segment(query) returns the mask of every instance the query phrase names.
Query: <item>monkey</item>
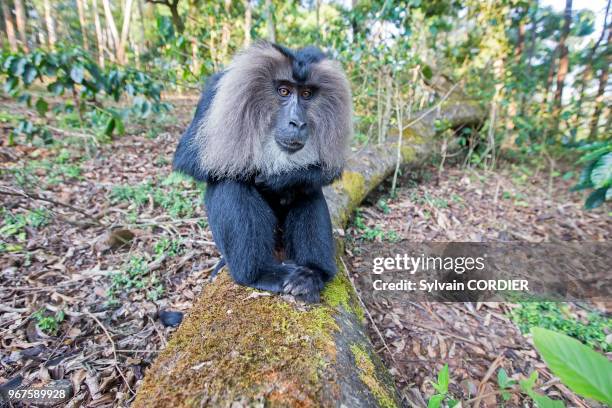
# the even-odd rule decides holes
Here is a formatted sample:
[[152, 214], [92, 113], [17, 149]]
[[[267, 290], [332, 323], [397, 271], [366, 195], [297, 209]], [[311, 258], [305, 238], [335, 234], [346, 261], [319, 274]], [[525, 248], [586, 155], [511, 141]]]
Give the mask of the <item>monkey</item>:
[[207, 79], [192, 121], [181, 137], [173, 159], [173, 169], [207, 183], [204, 202], [213, 238], [222, 256], [222, 265], [227, 264], [231, 276], [237, 284], [280, 294], [290, 294], [303, 301], [314, 303], [319, 302], [322, 289], [336, 274], [335, 251], [330, 214], [321, 189], [341, 176], [352, 136], [352, 97], [349, 83], [339, 63], [314, 46], [293, 49], [261, 40], [236, 54], [226, 68]]

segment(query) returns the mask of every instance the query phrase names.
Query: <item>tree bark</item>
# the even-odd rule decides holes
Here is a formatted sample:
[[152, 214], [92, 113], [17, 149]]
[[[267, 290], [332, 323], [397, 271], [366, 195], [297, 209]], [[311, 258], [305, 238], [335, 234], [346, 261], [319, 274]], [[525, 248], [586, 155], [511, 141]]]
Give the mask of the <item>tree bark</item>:
[[51, 50], [55, 49], [56, 40], [57, 40], [52, 11], [51, 5], [49, 0], [44, 0], [43, 2], [45, 21], [47, 36], [48, 45]]
[[[605, 104], [605, 90], [608, 83], [610, 65], [612, 62], [612, 54], [608, 53], [605, 57], [606, 59], [606, 63], [602, 65], [599, 77], [599, 84], [595, 99], [595, 108], [592, 116], [590, 125], [589, 138], [593, 139], [597, 136], [599, 120]], [[607, 45], [608, 49], [612, 46], [612, 24], [609, 24], [608, 28]]]
[[27, 23], [26, 10], [24, 5], [23, 0], [14, 0], [15, 15], [16, 21], [17, 30], [20, 42], [25, 52], [29, 52], [29, 48], [27, 40]]
[[178, 8], [179, 0], [144, 0], [147, 2], [154, 4], [159, 4], [167, 6], [171, 12], [171, 16], [173, 24], [178, 33], [182, 34], [185, 29], [185, 25], [179, 13]]
[[[321, 305], [300, 306], [280, 296], [260, 294], [256, 290], [234, 284], [225, 271], [216, 280], [205, 287], [190, 312], [147, 373], [135, 399], [134, 407], [230, 406], [234, 401], [243, 406], [262, 405], [295, 407], [300, 406], [333, 407], [391, 407], [400, 405], [398, 394], [389, 375], [365, 334], [364, 314], [343, 262], [338, 259], [339, 274], [324, 288]], [[342, 179], [324, 189], [335, 231], [342, 231], [356, 207], [382, 181], [393, 173], [396, 164], [397, 144], [393, 142], [380, 145], [370, 145], [349, 158]], [[426, 162], [437, 149], [435, 120], [447, 119], [453, 127], [480, 124], [486, 115], [477, 105], [467, 102], [449, 102], [415, 117], [422, 119], [402, 130], [401, 160], [405, 165], [418, 166]], [[342, 252], [342, 232], [336, 235], [339, 257]]]
[[120, 64], [127, 64], [126, 51], [126, 47], [128, 39], [131, 20], [131, 15], [133, 0], [125, 0], [125, 6], [123, 12], [123, 21], [121, 35], [119, 43], [117, 50], [117, 59]]
[[82, 42], [84, 50], [89, 50], [89, 43], [87, 35], [88, 32], [87, 28], [87, 24], [85, 12], [85, 0], [76, 0], [79, 19], [80, 29], [82, 37]]
[[608, 0], [607, 3], [602, 30], [600, 35], [590, 50], [584, 63], [585, 68], [584, 68], [580, 83], [580, 88], [576, 108], [576, 118], [575, 122], [578, 123], [582, 114], [582, 107], [585, 95], [586, 88], [592, 77], [593, 71], [593, 60], [595, 55], [609, 28], [608, 18], [611, 4], [611, 0]]
[[265, 0], [266, 17], [267, 31], [267, 37], [268, 41], [275, 43], [276, 41], [276, 31], [274, 19], [274, 10], [272, 0]]
[[[533, 56], [535, 51], [536, 39], [536, 35], [538, 23], [537, 18], [537, 12], [539, 5], [537, 0], [531, 7], [532, 7], [530, 15], [531, 25], [530, 33], [529, 44], [527, 51], [527, 62], [525, 70], [525, 74], [526, 78], [531, 78]], [[526, 101], [527, 97], [526, 92], [522, 91], [521, 95], [520, 108], [519, 113], [521, 117], [524, 116], [526, 108]]]
[[244, 46], [246, 47], [250, 45], [251, 41], [252, 14], [252, 8], [250, 0], [244, 0], [245, 11], [244, 24]]
[[120, 41], [119, 35], [112, 12], [110, 5], [109, 0], [102, 0], [107, 26], [107, 30], [112, 43], [112, 48], [114, 52], [113, 56], [117, 60], [117, 51], [119, 47]]
[[562, 100], [565, 78], [567, 74], [569, 67], [568, 48], [566, 43], [570, 30], [572, 15], [572, 0], [566, 0], [566, 3], [564, 15], [564, 22], [558, 47], [559, 49], [559, 67], [557, 73], [557, 82], [553, 102], [553, 109], [551, 118], [552, 122], [552, 135], [555, 136], [559, 128], [559, 122], [562, 105]]
[[13, 21], [12, 14], [8, 5], [6, 1], [1, 1], [0, 4], [1, 10], [3, 14], [4, 19], [4, 23], [8, 41], [11, 51], [16, 52], [18, 49], [17, 39], [15, 33], [15, 27]]
[[101, 67], [104, 68], [105, 64], [104, 51], [104, 40], [102, 32], [102, 29], [99, 16], [97, 0], [93, 0], [93, 4], [92, 11], [94, 19], [94, 23], [96, 36], [97, 47], [98, 61]]

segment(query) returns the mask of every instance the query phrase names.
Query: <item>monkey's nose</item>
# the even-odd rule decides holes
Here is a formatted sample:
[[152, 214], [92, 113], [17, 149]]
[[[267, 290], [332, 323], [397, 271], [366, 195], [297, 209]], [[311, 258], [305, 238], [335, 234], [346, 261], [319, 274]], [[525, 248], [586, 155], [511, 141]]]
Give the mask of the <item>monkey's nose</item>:
[[301, 121], [297, 119], [293, 119], [289, 121], [289, 125], [292, 127], [296, 128], [297, 130], [301, 130], [305, 128], [306, 127], [306, 123]]

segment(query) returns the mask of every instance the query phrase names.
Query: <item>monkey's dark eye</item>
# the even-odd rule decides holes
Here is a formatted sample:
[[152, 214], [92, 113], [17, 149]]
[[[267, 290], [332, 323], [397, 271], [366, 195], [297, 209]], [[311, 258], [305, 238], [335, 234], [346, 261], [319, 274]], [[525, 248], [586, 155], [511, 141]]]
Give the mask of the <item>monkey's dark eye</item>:
[[304, 89], [306, 90], [303, 90], [301, 96], [305, 99], [310, 99], [312, 96], [312, 91], [308, 89]]
[[287, 97], [291, 94], [291, 90], [286, 86], [279, 86], [277, 90], [278, 94], [283, 97]]

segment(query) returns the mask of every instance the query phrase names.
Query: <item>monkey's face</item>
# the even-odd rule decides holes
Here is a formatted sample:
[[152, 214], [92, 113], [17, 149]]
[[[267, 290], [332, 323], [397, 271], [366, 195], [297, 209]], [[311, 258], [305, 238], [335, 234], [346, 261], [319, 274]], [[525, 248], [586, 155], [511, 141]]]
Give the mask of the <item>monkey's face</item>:
[[310, 128], [308, 122], [308, 116], [307, 112], [309, 105], [316, 96], [315, 87], [311, 85], [299, 84], [288, 81], [275, 81], [276, 92], [279, 105], [279, 109], [276, 116], [273, 135], [274, 135], [275, 141], [282, 150], [290, 154], [294, 153], [300, 150], [305, 146], [310, 134]]

